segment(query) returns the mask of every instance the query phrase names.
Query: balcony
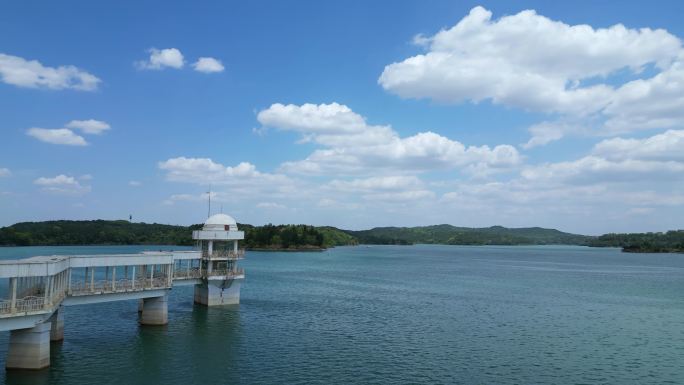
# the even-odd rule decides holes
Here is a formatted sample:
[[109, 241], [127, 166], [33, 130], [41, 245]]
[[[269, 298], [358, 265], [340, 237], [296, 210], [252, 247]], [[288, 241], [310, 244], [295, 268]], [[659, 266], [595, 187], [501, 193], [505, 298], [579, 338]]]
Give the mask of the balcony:
[[202, 250], [202, 258], [206, 259], [215, 260], [237, 260], [244, 259], [245, 251], [244, 249], [241, 249], [236, 252], [232, 250], [214, 250], [211, 254], [206, 250]]
[[208, 278], [219, 277], [224, 277], [227, 279], [237, 278], [241, 276], [244, 276], [244, 269], [240, 268], [236, 268], [238, 269], [221, 269], [213, 270], [208, 274]]

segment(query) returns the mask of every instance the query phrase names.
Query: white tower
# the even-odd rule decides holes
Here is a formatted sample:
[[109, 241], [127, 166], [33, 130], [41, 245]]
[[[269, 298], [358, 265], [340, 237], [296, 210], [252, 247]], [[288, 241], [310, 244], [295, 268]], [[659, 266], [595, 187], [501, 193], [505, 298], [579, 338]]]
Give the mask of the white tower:
[[244, 239], [244, 231], [238, 231], [236, 219], [224, 214], [217, 214], [208, 218], [201, 230], [193, 231], [193, 239], [197, 241], [202, 252], [201, 265], [201, 274], [203, 283], [195, 286], [194, 302], [209, 306], [238, 304], [240, 297], [240, 287], [244, 277], [244, 271], [237, 266], [237, 261], [244, 258], [244, 251], [239, 248], [238, 241]]

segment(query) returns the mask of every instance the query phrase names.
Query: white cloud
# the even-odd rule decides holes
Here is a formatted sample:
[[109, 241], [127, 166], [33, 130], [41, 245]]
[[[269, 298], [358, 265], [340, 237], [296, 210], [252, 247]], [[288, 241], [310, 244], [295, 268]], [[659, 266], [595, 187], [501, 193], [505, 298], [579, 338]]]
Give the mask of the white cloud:
[[612, 87], [604, 83], [582, 86], [581, 81], [596, 78], [603, 78], [627, 67], [632, 73], [639, 73], [645, 65], [652, 63], [661, 69], [668, 67], [682, 47], [678, 38], [661, 29], [629, 29], [620, 24], [607, 28], [595, 29], [587, 25], [570, 25], [543, 17], [531, 9], [493, 21], [491, 12], [481, 7], [476, 7], [454, 27], [441, 31], [429, 38], [421, 37], [418, 41], [425, 44], [429, 41], [428, 52], [385, 67], [378, 81], [386, 89], [403, 97], [416, 98], [429, 98], [441, 101], [458, 103], [470, 100], [476, 102], [487, 99], [498, 103], [530, 110], [578, 114], [585, 114], [600, 110], [608, 104], [613, 91]]
[[435, 198], [435, 193], [429, 190], [411, 190], [407, 191], [385, 192], [379, 193], [375, 193], [363, 195], [363, 199], [371, 201], [376, 201], [385, 203], [390, 202], [411, 202], [420, 200], [431, 199]]
[[223, 72], [225, 68], [224, 67], [220, 60], [214, 58], [208, 57], [200, 57], [194, 64], [193, 62], [193, 67], [196, 71], [206, 73], [214, 73]]
[[0, 78], [3, 82], [20, 87], [35, 88], [43, 88], [59, 90], [64, 89], [71, 89], [87, 91], [91, 91], [96, 90], [101, 80], [89, 73], [72, 66], [67, 66], [51, 67], [45, 66], [36, 60], [29, 60], [19, 57], [0, 53]]
[[142, 185], [142, 183], [138, 181], [134, 180], [132, 180], [128, 182], [129, 186], [137, 187]]
[[62, 174], [61, 174], [51, 178], [47, 177], [41, 177], [33, 181], [35, 185], [41, 186], [42, 190], [48, 192], [69, 195], [82, 195], [90, 192], [91, 188], [90, 186], [83, 186], [76, 178]]
[[426, 189], [423, 182], [415, 176], [408, 176], [401, 175], [397, 176], [381, 176], [349, 180], [341, 180], [335, 179], [323, 186], [324, 190], [347, 193], [354, 195], [360, 195], [364, 200], [388, 202], [399, 202], [414, 201], [428, 198], [432, 198], [436, 195], [431, 191]]
[[89, 145], [84, 138], [76, 134], [69, 129], [64, 128], [58, 129], [29, 128], [26, 133], [30, 136], [47, 143], [64, 145], [81, 146]]
[[382, 176], [378, 177], [373, 177], [362, 179], [355, 179], [347, 181], [334, 179], [325, 186], [329, 188], [338, 191], [349, 191], [353, 192], [364, 191], [389, 190], [398, 190], [420, 188], [424, 185], [422, 181], [415, 176]]
[[257, 203], [256, 207], [258, 208], [265, 209], [287, 209], [287, 206], [273, 202], [259, 202], [261, 203]]
[[12, 175], [11, 171], [7, 168], [0, 168], [0, 177], [8, 177]]
[[86, 174], [79, 176], [78, 179], [85, 181], [89, 181], [93, 179], [93, 176], [90, 174]]
[[302, 141], [311, 141], [326, 147], [317, 150], [304, 160], [282, 163], [281, 170], [288, 173], [311, 174], [325, 174], [338, 172], [349, 174], [368, 174], [374, 170], [421, 171], [440, 169], [457, 169], [507, 168], [520, 164], [521, 158], [516, 149], [509, 145], [499, 145], [493, 148], [486, 146], [465, 146], [461, 143], [432, 132], [423, 132], [403, 138], [389, 126], [368, 125], [364, 118], [346, 106], [333, 103], [320, 105], [306, 104], [301, 106], [276, 104], [259, 112], [257, 118], [262, 125], [282, 130], [296, 131], [302, 135]]
[[158, 163], [159, 168], [166, 172], [166, 180], [174, 182], [181, 182], [205, 186], [209, 186], [213, 189], [218, 189], [219, 199], [233, 200], [238, 199], [244, 200], [259, 199], [269, 200], [282, 198], [305, 197], [308, 193], [305, 185], [286, 176], [281, 174], [264, 173], [257, 170], [255, 166], [246, 162], [242, 162], [235, 166], [225, 166], [206, 158], [195, 158], [177, 157]]
[[[491, 12], [481, 7], [476, 7], [453, 27], [440, 31], [433, 36], [417, 35], [413, 42], [426, 48], [426, 52], [386, 66], [378, 81], [383, 88], [404, 98], [427, 98], [447, 103], [478, 102], [488, 99], [494, 103], [561, 117], [557, 122], [547, 121], [530, 127], [532, 138], [522, 147], [529, 148], [544, 145], [570, 134], [589, 135], [612, 135], [648, 128], [674, 128], [684, 126], [684, 53], [680, 39], [664, 30], [647, 28], [633, 29], [619, 24], [606, 28], [594, 28], [588, 25], [571, 25], [550, 19], [530, 10], [493, 20]], [[654, 72], [651, 78], [643, 78]]]
[[642, 129], [663, 128], [684, 127], [684, 53], [680, 53], [678, 59], [667, 69], [648, 79], [639, 79], [626, 83], [617, 90], [610, 103], [603, 112], [607, 118], [604, 129], [609, 133], [623, 133]]
[[268, 174], [257, 171], [254, 165], [246, 162], [242, 162], [233, 167], [223, 165], [215, 162], [208, 158], [195, 158], [177, 157], [159, 163], [159, 168], [167, 172], [167, 179], [171, 181], [180, 182], [185, 182], [208, 185], [211, 184], [233, 184], [244, 183], [251, 180], [267, 180], [275, 182], [288, 180], [285, 176], [274, 174]]
[[69, 128], [79, 130], [86, 134], [91, 134], [98, 135], [110, 129], [110, 125], [105, 122], [92, 119], [87, 120], [73, 120], [66, 124], [66, 127]]
[[664, 133], [641, 139], [634, 139], [614, 138], [602, 141], [596, 145], [593, 150], [593, 154], [615, 160], [634, 159], [664, 161], [673, 161], [684, 162], [684, 130], [669, 130]]
[[647, 180], [658, 180], [679, 175], [684, 172], [684, 163], [669, 161], [653, 161], [629, 159], [616, 161], [594, 156], [587, 156], [577, 160], [539, 165], [527, 168], [522, 171], [522, 176], [529, 180], [570, 183], [577, 184], [587, 184], [616, 181], [621, 182], [631, 182]]
[[533, 125], [527, 129], [533, 135], [526, 143], [521, 146], [525, 149], [529, 149], [540, 146], [543, 146], [551, 142], [559, 140], [565, 136], [569, 132], [576, 132], [589, 131], [582, 125], [576, 124], [572, 124], [568, 122], [560, 121], [550, 122], [552, 121], [546, 121]]
[[140, 61], [136, 63], [137, 67], [141, 69], [156, 70], [160, 70], [167, 67], [177, 69], [184, 67], [184, 58], [180, 50], [174, 48], [160, 49], [152, 48], [147, 51], [150, 53], [149, 59], [145, 61]]

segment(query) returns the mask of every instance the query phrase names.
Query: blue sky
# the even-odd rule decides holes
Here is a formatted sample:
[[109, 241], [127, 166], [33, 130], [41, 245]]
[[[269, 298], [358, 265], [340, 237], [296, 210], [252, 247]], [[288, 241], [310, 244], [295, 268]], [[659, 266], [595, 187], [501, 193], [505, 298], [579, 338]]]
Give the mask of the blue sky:
[[0, 16], [0, 225], [47, 219], [117, 219], [132, 216], [137, 221], [185, 224], [201, 222], [206, 216], [206, 191], [213, 190], [214, 211], [222, 210], [247, 223], [308, 223], [357, 229], [375, 226], [449, 223], [464, 226], [542, 226], [589, 234], [617, 231], [658, 231], [681, 227], [684, 199], [684, 56], [681, 43], [683, 6], [681, 2], [511, 2], [389, 1], [313, 2], [42, 2], [25, 1], [6, 3]]

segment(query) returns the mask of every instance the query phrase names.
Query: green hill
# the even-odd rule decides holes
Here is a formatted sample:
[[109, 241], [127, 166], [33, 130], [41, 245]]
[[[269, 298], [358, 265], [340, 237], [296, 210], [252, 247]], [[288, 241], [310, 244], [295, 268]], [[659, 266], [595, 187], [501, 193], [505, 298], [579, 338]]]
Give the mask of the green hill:
[[675, 230], [673, 231], [652, 233], [636, 233], [620, 234], [612, 233], [603, 235], [591, 240], [587, 245], [595, 247], [621, 247], [625, 252], [684, 252], [684, 230]]
[[[239, 224], [239, 228], [245, 231], [244, 245], [250, 249], [285, 250], [319, 250], [335, 246], [365, 244], [392, 244], [409, 245], [418, 243], [460, 245], [542, 245], [551, 244], [584, 245], [596, 247], [620, 247], [629, 252], [684, 252], [684, 230], [661, 233], [607, 234], [597, 237], [586, 236], [537, 227], [523, 228], [508, 228], [497, 226], [482, 228], [457, 227], [445, 224], [441, 225], [414, 227], [380, 227], [359, 231], [343, 230], [328, 226], [317, 227], [306, 225], [276, 225], [254, 226], [247, 224]], [[132, 223], [121, 220], [65, 221], [54, 221], [17, 223], [0, 229], [0, 246], [77, 245], [122, 245], [127, 244], [192, 245], [191, 232], [203, 225], [179, 226], [151, 223]]]
[[[182, 226], [140, 223], [132, 223], [122, 220], [114, 221], [104, 220], [82, 221], [62, 221], [24, 222], [0, 228], [0, 246], [99, 245], [149, 244], [162, 245], [194, 245], [191, 235], [192, 230], [200, 229], [202, 225]], [[346, 233], [331, 227], [316, 227], [304, 225], [279, 225], [253, 226], [246, 224], [239, 224], [239, 228], [246, 233], [245, 245], [249, 248], [280, 249], [319, 249], [341, 245], [357, 244], [356, 240]]]
[[546, 244], [560, 244], [581, 245], [587, 243], [592, 237], [567, 233], [558, 230], [535, 227], [527, 228], [508, 228], [497, 226], [482, 228], [472, 228], [460, 227], [444, 224], [431, 226], [413, 227], [381, 227], [359, 231], [346, 231], [351, 235], [358, 239], [360, 243], [377, 244], [413, 244], [417, 243], [463, 245], [503, 245]]
[[190, 231], [200, 227], [196, 226], [186, 227], [160, 224], [132, 223], [123, 220], [113, 221], [108, 220], [76, 221], [58, 220], [60, 221], [30, 222], [19, 223], [0, 229], [0, 245], [16, 245], [20, 246], [41, 245], [78, 245], [111, 244], [121, 245], [128, 244], [154, 244], [187, 245], [193, 244]]

